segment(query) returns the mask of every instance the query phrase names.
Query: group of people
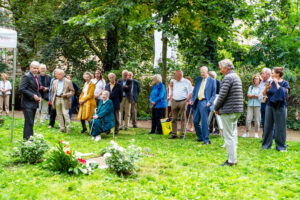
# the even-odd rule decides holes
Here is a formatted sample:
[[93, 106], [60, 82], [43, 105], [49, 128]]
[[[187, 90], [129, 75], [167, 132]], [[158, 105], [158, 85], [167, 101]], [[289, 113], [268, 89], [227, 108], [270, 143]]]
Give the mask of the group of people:
[[[184, 76], [181, 70], [176, 71], [167, 90], [162, 82], [162, 77], [158, 74], [153, 76], [153, 85], [149, 99], [152, 110], [152, 124], [150, 134], [162, 134], [161, 119], [166, 117], [166, 110], [172, 119], [172, 131], [169, 139], [184, 138], [189, 121], [194, 127], [198, 141], [206, 145], [211, 144], [210, 133], [223, 133], [228, 156], [224, 165], [232, 166], [237, 164], [237, 138], [238, 134], [237, 123], [240, 116], [244, 109], [242, 83], [240, 77], [235, 73], [233, 64], [228, 58], [219, 62], [220, 73], [224, 76], [222, 82], [216, 80], [216, 72], [208, 70], [207, 66], [201, 66], [200, 73], [193, 87], [193, 79]], [[131, 114], [133, 127], [137, 127], [136, 121], [138, 97], [140, 92], [140, 83], [133, 78], [133, 73], [126, 70], [122, 71], [122, 77], [117, 81], [115, 73], [108, 73], [108, 84], [104, 80], [100, 71], [96, 70], [94, 75], [86, 71], [83, 76], [85, 82], [78, 100], [79, 110], [77, 118], [82, 124], [82, 133], [87, 133], [86, 120], [89, 124], [89, 131], [95, 141], [101, 140], [101, 133], [109, 134], [114, 126], [114, 134], [118, 134], [119, 130], [128, 130]], [[33, 133], [34, 118], [41, 112], [41, 124], [44, 124], [48, 113], [47, 108], [50, 107], [49, 129], [53, 127], [57, 115], [61, 132], [70, 132], [70, 121], [73, 105], [77, 102], [75, 94], [79, 88], [72, 80], [71, 74], [65, 77], [64, 70], [56, 69], [53, 74], [54, 78], [46, 74], [46, 66], [35, 61], [30, 64], [30, 71], [23, 76], [19, 90], [22, 94], [22, 104], [25, 119], [24, 132], [24, 139], [28, 139]], [[286, 101], [289, 89], [288, 81], [283, 80], [284, 68], [274, 67], [272, 71], [268, 68], [264, 68], [261, 73], [253, 76], [253, 83], [248, 90], [248, 100], [246, 132], [243, 136], [248, 137], [253, 117], [255, 124], [255, 132], [254, 137], [258, 137], [260, 123], [262, 119], [263, 133], [262, 148], [270, 150], [274, 137], [277, 151], [286, 151], [286, 111], [287, 105]], [[180, 122], [180, 137], [177, 132], [179, 120]]]
[[[237, 123], [240, 116], [244, 111], [243, 92], [242, 83], [239, 76], [235, 73], [233, 63], [228, 59], [224, 59], [219, 62], [219, 66], [220, 72], [223, 76], [222, 83], [216, 79], [216, 72], [208, 70], [206, 66], [201, 67], [200, 72], [200, 76], [196, 79], [194, 88], [192, 85], [193, 81], [188, 77], [184, 78], [181, 70], [176, 71], [167, 89], [162, 83], [162, 79], [159, 74], [154, 76], [153, 81], [153, 85], [150, 97], [150, 103], [152, 107], [152, 128], [150, 134], [155, 133], [162, 134], [162, 128], [160, 120], [165, 117], [165, 110], [168, 112], [167, 116], [172, 118], [172, 132], [169, 139], [174, 139], [179, 138], [177, 132], [177, 122], [181, 121], [180, 139], [184, 138], [188, 123], [191, 120], [196, 132], [197, 140], [205, 145], [212, 144], [209, 137], [210, 133], [216, 133], [223, 132], [228, 158], [223, 165], [227, 165], [232, 166], [237, 164], [237, 138], [238, 134]], [[242, 137], [248, 137], [252, 122], [254, 117], [255, 127], [254, 137], [258, 138], [258, 132], [262, 121], [263, 132], [262, 149], [270, 149], [274, 138], [277, 151], [286, 151], [286, 121], [287, 103], [286, 101], [289, 89], [289, 83], [283, 79], [284, 72], [284, 68], [278, 67], [274, 67], [272, 71], [268, 68], [264, 68], [261, 73], [253, 76], [253, 85], [250, 86], [248, 92], [248, 99], [246, 127], [246, 132]]]

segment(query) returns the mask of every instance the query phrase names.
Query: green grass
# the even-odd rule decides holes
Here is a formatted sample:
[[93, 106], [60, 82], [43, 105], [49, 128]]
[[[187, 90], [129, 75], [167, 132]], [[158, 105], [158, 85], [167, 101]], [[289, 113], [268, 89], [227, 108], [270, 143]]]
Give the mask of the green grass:
[[[150, 156], [142, 159], [136, 176], [122, 178], [105, 170], [97, 170], [91, 176], [71, 176], [64, 174], [59, 174], [43, 169], [40, 164], [34, 165], [17, 163], [9, 155], [14, 145], [10, 141], [10, 118], [6, 118], [4, 126], [0, 127], [0, 199], [74, 199], [169, 199], [300, 199], [300, 193], [300, 142], [288, 142], [288, 152], [278, 152], [273, 148], [269, 150], [262, 150], [260, 140], [249, 138], [239, 138], [238, 147], [238, 167], [219, 167], [226, 159], [226, 150], [220, 147], [224, 142], [219, 136], [211, 137], [212, 145], [205, 146], [195, 141], [195, 135], [189, 133], [184, 143], [180, 140], [168, 140], [168, 136], [154, 135], [148, 135], [148, 130], [136, 129], [131, 129], [127, 132], [121, 131], [115, 140], [122, 146], [130, 145], [130, 140], [134, 138], [138, 146], [150, 148]], [[52, 146], [62, 139], [69, 142], [72, 148], [83, 153], [93, 153], [98, 154], [102, 148], [108, 146], [112, 139], [112, 135], [104, 136], [102, 141], [97, 143], [93, 141], [86, 135], [80, 134], [81, 127], [79, 123], [73, 123], [71, 134], [60, 133], [57, 127], [48, 131], [47, 126], [34, 128], [36, 133], [42, 133]], [[15, 141], [22, 138], [23, 123], [22, 119], [17, 119], [15, 124]]]

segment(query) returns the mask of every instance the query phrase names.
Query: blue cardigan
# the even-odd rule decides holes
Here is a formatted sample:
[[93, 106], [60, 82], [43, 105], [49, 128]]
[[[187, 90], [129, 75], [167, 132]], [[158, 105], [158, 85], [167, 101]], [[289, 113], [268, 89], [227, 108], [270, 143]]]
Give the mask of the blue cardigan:
[[156, 85], [156, 84], [153, 85], [152, 90], [150, 96], [150, 105], [153, 102], [155, 102], [155, 104], [154, 108], [165, 108], [167, 107], [166, 92], [165, 86], [160, 82]]
[[272, 82], [271, 87], [268, 91], [267, 94], [268, 99], [267, 104], [267, 105], [271, 106], [275, 108], [287, 107], [287, 101], [286, 101], [288, 94], [289, 84], [288, 82], [284, 80], [285, 81], [279, 82], [280, 87], [278, 90], [274, 82]]

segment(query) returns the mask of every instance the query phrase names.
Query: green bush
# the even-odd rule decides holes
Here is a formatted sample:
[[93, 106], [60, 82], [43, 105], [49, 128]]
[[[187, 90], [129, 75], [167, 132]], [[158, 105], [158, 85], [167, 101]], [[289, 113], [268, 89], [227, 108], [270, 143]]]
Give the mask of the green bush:
[[13, 157], [17, 157], [22, 162], [27, 162], [33, 164], [39, 162], [41, 162], [44, 155], [48, 150], [49, 149], [49, 145], [47, 143], [44, 139], [43, 135], [39, 134], [32, 136], [28, 139], [30, 140], [24, 141], [23, 140], [18, 142], [20, 144], [16, 147], [14, 147]]

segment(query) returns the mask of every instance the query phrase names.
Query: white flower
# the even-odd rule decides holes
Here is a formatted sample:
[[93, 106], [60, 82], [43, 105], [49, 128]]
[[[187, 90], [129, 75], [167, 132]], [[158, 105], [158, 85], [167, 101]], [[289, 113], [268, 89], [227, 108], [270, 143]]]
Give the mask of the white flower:
[[130, 140], [133, 142], [135, 142], [135, 139]]
[[88, 171], [87, 169], [83, 169], [82, 171], [85, 175], [86, 173], [87, 175]]
[[113, 156], [110, 154], [112, 153], [105, 153], [103, 157], [106, 158]]
[[43, 137], [43, 135], [41, 134], [37, 134], [36, 137], [42, 139]]
[[114, 146], [118, 144], [112, 140], [111, 139], [110, 144]]
[[18, 147], [14, 147], [13, 149], [14, 151], [18, 151], [19, 150]]
[[137, 150], [142, 151], [142, 148], [140, 147], [137, 148], [139, 149]]

